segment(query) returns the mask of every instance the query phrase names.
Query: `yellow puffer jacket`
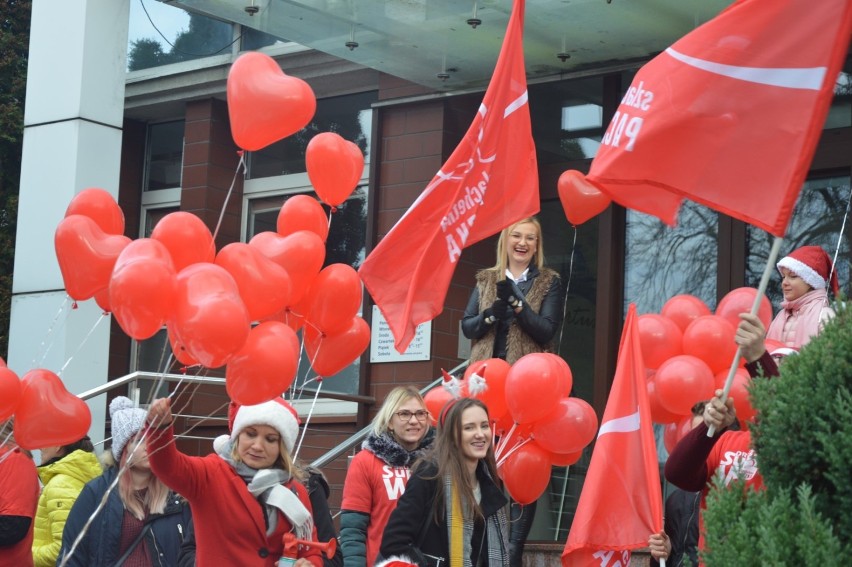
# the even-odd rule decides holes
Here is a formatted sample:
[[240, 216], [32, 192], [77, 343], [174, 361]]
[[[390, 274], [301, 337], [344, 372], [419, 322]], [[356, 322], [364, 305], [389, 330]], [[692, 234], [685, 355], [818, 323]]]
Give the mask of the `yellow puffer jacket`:
[[77, 450], [55, 462], [38, 468], [38, 474], [44, 486], [38, 502], [34, 529], [33, 554], [35, 567], [54, 567], [61, 547], [63, 530], [69, 513], [80, 492], [87, 482], [101, 475], [103, 471], [99, 461], [93, 453], [81, 450]]

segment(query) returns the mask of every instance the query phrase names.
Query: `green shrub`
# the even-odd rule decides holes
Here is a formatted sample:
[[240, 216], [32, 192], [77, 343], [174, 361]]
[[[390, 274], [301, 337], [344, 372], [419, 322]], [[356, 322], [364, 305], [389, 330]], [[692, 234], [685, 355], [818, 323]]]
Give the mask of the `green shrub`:
[[705, 516], [707, 544], [706, 562], [708, 566], [749, 565], [826, 565], [843, 564], [841, 558], [850, 556], [852, 527], [852, 378], [852, 309], [838, 311], [838, 316], [798, 355], [787, 358], [778, 378], [755, 380], [751, 392], [753, 405], [759, 412], [759, 421], [750, 428], [766, 490], [760, 493], [713, 488]]

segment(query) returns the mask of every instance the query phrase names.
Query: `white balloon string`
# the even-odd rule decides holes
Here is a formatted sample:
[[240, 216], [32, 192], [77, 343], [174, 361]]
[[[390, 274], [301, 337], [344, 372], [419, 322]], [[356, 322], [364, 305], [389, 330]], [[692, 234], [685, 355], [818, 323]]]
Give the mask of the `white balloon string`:
[[[852, 191], [850, 191], [845, 210], [841, 227], [837, 239], [830, 271], [828, 278], [828, 285], [830, 288], [832, 279], [836, 270], [836, 264], [839, 253], [846, 224], [850, 209], [850, 203], [852, 203]], [[835, 297], [835, 301], [840, 298]], [[828, 300], [826, 294], [826, 303]]]
[[222, 223], [225, 212], [230, 198], [234, 190], [235, 184], [241, 169], [245, 178], [247, 171], [244, 152], [239, 152], [240, 158], [236, 168], [235, 173], [223, 203], [217, 223], [216, 227], [213, 233], [213, 239], [212, 244], [215, 252], [215, 241]]
[[57, 373], [57, 376], [61, 377], [62, 373], [72, 361], [77, 354], [81, 351], [83, 347], [96, 329], [103, 320], [109, 317], [109, 315], [102, 312], [93, 325], [80, 343], [74, 353], [69, 357], [65, 363]]
[[314, 396], [307, 416], [305, 421], [299, 441], [293, 456], [294, 462], [297, 458], [299, 453], [311, 419], [313, 413], [315, 408], [320, 391], [322, 387], [322, 381], [320, 381]]
[[557, 349], [556, 354], [559, 355], [560, 353], [565, 326], [565, 319], [567, 315], [567, 311], [568, 295], [573, 272], [574, 257], [576, 248], [577, 236], [578, 231], [577, 226], [573, 225], [573, 239], [569, 263], [569, 268], [568, 279], [566, 283], [564, 297], [563, 306], [562, 323], [560, 326], [560, 332], [556, 347]]
[[501, 454], [516, 430], [518, 424], [514, 422], [509, 431], [500, 441], [495, 449], [495, 458], [499, 459]]
[[57, 323], [62, 315], [67, 315], [61, 319], [60, 326], [64, 323], [67, 318], [68, 308], [72, 301], [70, 297], [66, 294], [64, 301], [60, 306], [50, 325], [44, 338], [38, 348], [31, 364], [31, 368], [37, 368], [42, 366], [47, 355], [53, 343], [47, 341], [51, 336], [57, 327]]
[[508, 452], [497, 461], [497, 468], [499, 468], [516, 452], [522, 447], [528, 443], [533, 440], [531, 438], [523, 439], [512, 447]]

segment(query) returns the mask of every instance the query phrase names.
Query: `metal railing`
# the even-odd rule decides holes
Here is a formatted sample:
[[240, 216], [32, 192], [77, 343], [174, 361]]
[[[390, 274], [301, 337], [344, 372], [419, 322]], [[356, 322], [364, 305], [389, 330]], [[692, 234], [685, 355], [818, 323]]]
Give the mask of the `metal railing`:
[[[79, 394], [79, 398], [86, 400], [105, 394], [119, 387], [128, 386], [128, 397], [139, 403], [139, 394], [141, 390], [137, 384], [141, 381], [188, 384], [225, 386], [226, 378], [192, 376], [181, 374], [158, 373], [141, 371], [136, 371]], [[321, 468], [330, 463], [362, 441], [369, 433], [372, 426], [368, 425], [340, 443], [312, 462], [311, 466]], [[332, 399], [344, 401], [353, 401], [360, 404], [373, 404], [377, 401], [373, 397], [312, 390], [302, 390], [302, 392], [311, 395], [316, 395], [321, 398]], [[227, 417], [213, 416], [199, 416], [177, 413], [176, 417], [217, 420], [225, 421]], [[442, 382], [443, 377], [439, 377], [419, 391], [424, 394]], [[463, 371], [469, 365], [467, 360], [450, 370], [449, 374], [455, 374]], [[200, 436], [178, 435], [180, 437], [195, 439], [212, 439], [212, 437]]]

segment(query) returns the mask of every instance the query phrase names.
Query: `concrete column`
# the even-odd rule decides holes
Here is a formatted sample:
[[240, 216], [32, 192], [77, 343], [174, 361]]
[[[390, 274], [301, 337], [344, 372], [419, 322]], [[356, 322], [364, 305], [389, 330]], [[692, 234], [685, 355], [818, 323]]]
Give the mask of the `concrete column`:
[[[102, 187], [117, 197], [119, 178], [130, 0], [33, 0], [19, 205], [8, 364], [20, 377], [33, 368], [45, 368], [59, 374], [69, 392], [76, 394], [107, 382], [107, 371], [110, 321], [91, 299], [80, 303], [78, 309], [71, 310], [55, 255], [54, 232], [74, 194], [88, 187]], [[93, 417], [90, 435], [95, 442], [104, 439], [105, 395], [89, 402]]]

